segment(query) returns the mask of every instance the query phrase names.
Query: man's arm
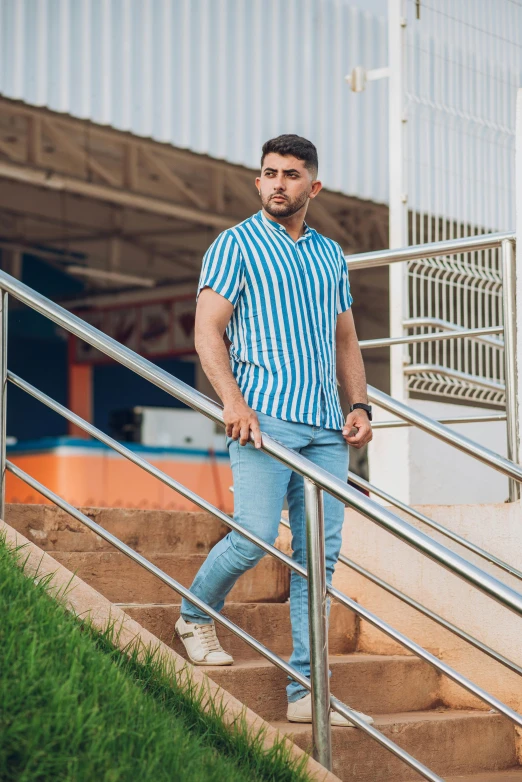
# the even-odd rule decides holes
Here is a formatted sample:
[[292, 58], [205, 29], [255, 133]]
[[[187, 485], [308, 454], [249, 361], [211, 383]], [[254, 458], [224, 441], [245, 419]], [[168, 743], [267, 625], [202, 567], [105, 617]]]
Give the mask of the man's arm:
[[261, 435], [259, 423], [256, 413], [248, 406], [243, 397], [231, 370], [228, 352], [224, 342], [223, 335], [233, 312], [233, 306], [231, 302], [208, 287], [202, 290], [199, 296], [196, 310], [195, 331], [195, 346], [205, 373], [224, 405], [223, 412], [227, 435], [235, 440], [239, 439], [241, 445], [246, 445], [252, 431], [256, 448], [261, 448]]
[[[336, 331], [337, 376], [340, 384], [351, 405], [358, 402], [367, 403], [367, 386], [363, 361], [357, 337], [352, 311], [348, 309], [338, 315]], [[347, 416], [343, 432], [343, 436], [347, 443], [359, 449], [372, 440], [372, 429], [367, 414], [364, 410], [356, 409]], [[353, 430], [357, 430], [354, 434]]]

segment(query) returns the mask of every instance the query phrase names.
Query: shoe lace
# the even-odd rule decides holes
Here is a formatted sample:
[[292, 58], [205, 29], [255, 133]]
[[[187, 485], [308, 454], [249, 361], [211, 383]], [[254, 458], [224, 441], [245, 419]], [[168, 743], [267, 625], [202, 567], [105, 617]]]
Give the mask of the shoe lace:
[[198, 626], [198, 631], [199, 639], [203, 647], [209, 651], [221, 651], [221, 647], [217, 638], [214, 623], [203, 624]]

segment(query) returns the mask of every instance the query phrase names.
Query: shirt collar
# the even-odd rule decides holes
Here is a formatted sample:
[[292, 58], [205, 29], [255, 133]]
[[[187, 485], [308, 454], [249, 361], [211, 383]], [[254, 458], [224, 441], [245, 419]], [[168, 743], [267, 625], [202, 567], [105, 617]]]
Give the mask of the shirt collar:
[[[258, 211], [258, 216], [263, 224], [269, 229], [289, 236], [287, 231], [284, 226], [266, 217], [262, 210]], [[304, 224], [304, 231], [303, 236], [299, 239], [306, 239], [310, 237], [313, 229], [308, 226], [306, 222]]]

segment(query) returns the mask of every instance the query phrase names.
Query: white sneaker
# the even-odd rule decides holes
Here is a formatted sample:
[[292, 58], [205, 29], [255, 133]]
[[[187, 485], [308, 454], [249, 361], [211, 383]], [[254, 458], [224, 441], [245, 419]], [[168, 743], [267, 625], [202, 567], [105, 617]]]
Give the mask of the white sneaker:
[[[289, 722], [312, 723], [312, 709], [311, 694], [309, 693], [296, 702], [288, 704], [287, 717]], [[330, 715], [330, 721], [332, 726], [348, 727], [353, 728], [359, 727], [335, 711], [331, 710]], [[373, 718], [360, 712], [355, 712], [367, 725], [372, 725], [374, 722]]]
[[182, 642], [191, 662], [196, 665], [232, 665], [234, 661], [231, 655], [230, 655], [223, 650], [217, 638], [214, 622], [203, 624], [199, 624], [186, 622], [181, 615], [175, 625], [175, 632]]

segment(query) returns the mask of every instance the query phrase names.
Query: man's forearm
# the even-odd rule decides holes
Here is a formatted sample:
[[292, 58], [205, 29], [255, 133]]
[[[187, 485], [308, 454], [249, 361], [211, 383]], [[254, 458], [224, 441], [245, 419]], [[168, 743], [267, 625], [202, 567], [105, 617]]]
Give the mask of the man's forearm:
[[355, 338], [343, 345], [341, 349], [338, 348], [337, 357], [337, 376], [342, 389], [346, 395], [350, 404], [354, 404], [358, 402], [367, 403], [367, 385], [364, 365], [359, 345]]
[[196, 349], [200, 359], [203, 370], [224, 405], [244, 400], [231, 369], [229, 355], [222, 336], [216, 332], [208, 334], [202, 339], [197, 340]]

